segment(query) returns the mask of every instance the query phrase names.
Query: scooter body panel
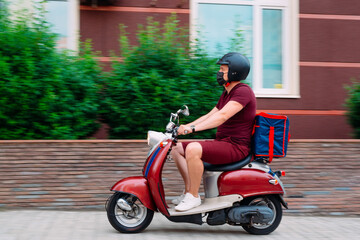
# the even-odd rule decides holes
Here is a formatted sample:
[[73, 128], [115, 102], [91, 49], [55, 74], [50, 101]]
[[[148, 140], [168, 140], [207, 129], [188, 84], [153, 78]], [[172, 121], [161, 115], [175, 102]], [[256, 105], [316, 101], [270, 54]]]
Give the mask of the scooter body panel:
[[148, 208], [154, 211], [158, 210], [152, 198], [149, 188], [148, 180], [145, 178], [141, 176], [136, 176], [138, 177], [129, 177], [121, 180], [114, 184], [110, 191], [114, 191], [128, 193], [134, 195], [139, 198], [143, 205]]
[[279, 194], [282, 195], [284, 194], [284, 190], [280, 183], [274, 184], [270, 183], [270, 181], [275, 179], [272, 175], [259, 170], [251, 169], [242, 169], [234, 171], [226, 172], [221, 174], [218, 180], [218, 184], [219, 194], [221, 196], [233, 194], [240, 194], [244, 198], [259, 195]]
[[149, 156], [150, 160], [148, 160], [145, 171], [145, 177], [147, 178], [152, 197], [159, 211], [166, 216], [170, 216], [168, 211], [168, 207], [165, 200], [165, 196], [164, 189], [161, 176], [162, 170], [168, 154], [169, 150], [173, 143], [170, 139], [164, 147], [159, 147], [153, 151], [155, 152]]

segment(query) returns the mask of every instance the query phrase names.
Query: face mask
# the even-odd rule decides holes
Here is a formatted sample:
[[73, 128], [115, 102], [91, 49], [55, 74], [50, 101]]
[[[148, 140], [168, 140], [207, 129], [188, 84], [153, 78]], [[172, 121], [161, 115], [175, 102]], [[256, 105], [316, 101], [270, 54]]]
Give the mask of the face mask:
[[224, 81], [223, 75], [224, 77], [224, 73], [219, 71], [218, 73], [217, 71], [217, 81], [220, 86], [222, 86], [226, 83], [228, 82], [225, 80]]

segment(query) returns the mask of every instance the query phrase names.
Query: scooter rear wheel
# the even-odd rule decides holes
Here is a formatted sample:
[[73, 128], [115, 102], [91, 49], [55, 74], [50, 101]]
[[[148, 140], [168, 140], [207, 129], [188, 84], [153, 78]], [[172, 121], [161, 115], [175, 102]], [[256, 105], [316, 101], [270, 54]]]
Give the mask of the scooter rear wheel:
[[273, 219], [267, 224], [255, 224], [243, 226], [244, 230], [251, 234], [258, 235], [265, 235], [269, 234], [275, 230], [279, 225], [281, 221], [282, 217], [282, 209], [280, 201], [277, 197], [272, 195], [267, 195], [269, 196], [259, 196], [246, 199], [243, 200], [242, 205], [257, 206], [267, 206], [273, 211], [274, 215]]
[[[138, 233], [144, 230], [148, 227], [152, 220], [154, 213], [155, 212], [145, 207], [140, 201], [137, 197], [129, 194], [115, 193], [109, 199], [106, 207], [108, 220], [113, 227], [120, 232], [125, 233]], [[118, 203], [119, 199], [122, 199], [129, 203], [131, 210], [127, 210], [121, 209]]]

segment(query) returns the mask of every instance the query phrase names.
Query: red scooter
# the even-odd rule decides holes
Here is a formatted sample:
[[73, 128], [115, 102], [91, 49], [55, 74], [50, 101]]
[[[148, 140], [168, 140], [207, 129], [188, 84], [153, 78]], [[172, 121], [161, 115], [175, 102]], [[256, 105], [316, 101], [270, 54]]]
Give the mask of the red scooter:
[[188, 106], [184, 106], [175, 113], [171, 113], [170, 120], [166, 127], [166, 133], [148, 131], [148, 144], [150, 148], [141, 176], [124, 178], [110, 188], [115, 193], [107, 200], [106, 207], [108, 220], [115, 229], [123, 233], [136, 233], [145, 230], [151, 222], [155, 211], [160, 211], [169, 221], [192, 223], [201, 225], [205, 222], [209, 225], [219, 225], [226, 224], [242, 226], [248, 233], [259, 235], [269, 234], [277, 228], [282, 218], [282, 205], [287, 208], [283, 196], [285, 192], [280, 177], [285, 173], [281, 171], [273, 172], [268, 165], [266, 159], [254, 160], [251, 154], [245, 158], [235, 163], [220, 165], [212, 165], [204, 162], [204, 169], [203, 179], [205, 198], [200, 206], [184, 212], [178, 212], [168, 206], [165, 199], [165, 194], [162, 181], [162, 172], [165, 161], [171, 157], [169, 153], [178, 140], [177, 130], [179, 125], [179, 114], [189, 115]]

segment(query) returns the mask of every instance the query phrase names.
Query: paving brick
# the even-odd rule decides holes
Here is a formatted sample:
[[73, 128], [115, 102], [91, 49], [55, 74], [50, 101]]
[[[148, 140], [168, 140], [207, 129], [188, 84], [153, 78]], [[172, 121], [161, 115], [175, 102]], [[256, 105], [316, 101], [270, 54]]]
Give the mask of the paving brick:
[[50, 239], [59, 240], [80, 240], [84, 239], [89, 240], [95, 240], [99, 239], [114, 240], [124, 239], [128, 240], [147, 239], [151, 240], [168, 239], [180, 240], [193, 239], [201, 240], [217, 238], [218, 239], [236, 240], [240, 238], [244, 240], [253, 239], [261, 239], [265, 240], [278, 239], [290, 239], [294, 240], [313, 239], [341, 240], [346, 239], [357, 239], [360, 226], [360, 218], [343, 217], [341, 213], [333, 212], [331, 217], [297, 216], [284, 216], [278, 228], [271, 235], [257, 236], [246, 233], [240, 226], [219, 225], [221, 226], [198, 225], [183, 223], [174, 223], [169, 221], [159, 213], [155, 213], [154, 218], [149, 226], [145, 231], [138, 234], [121, 234], [114, 230], [107, 220], [106, 215], [103, 211], [89, 211], [94, 209], [89, 206], [88, 211], [52, 211], [45, 207], [41, 207], [42, 210], [22, 210], [0, 211], [0, 239], [11, 240], [19, 239], [20, 240], [46, 240]]

